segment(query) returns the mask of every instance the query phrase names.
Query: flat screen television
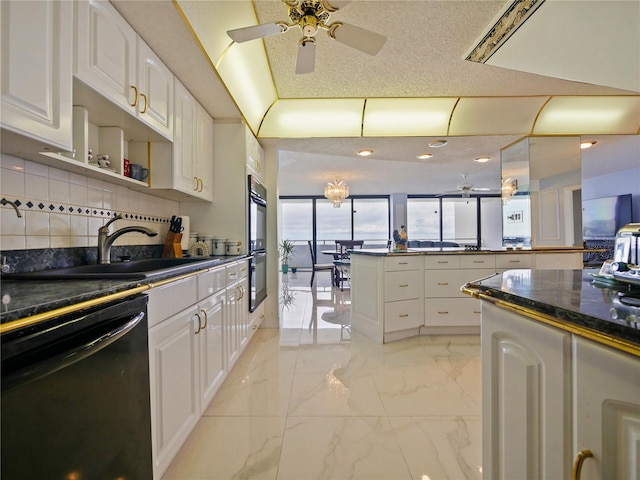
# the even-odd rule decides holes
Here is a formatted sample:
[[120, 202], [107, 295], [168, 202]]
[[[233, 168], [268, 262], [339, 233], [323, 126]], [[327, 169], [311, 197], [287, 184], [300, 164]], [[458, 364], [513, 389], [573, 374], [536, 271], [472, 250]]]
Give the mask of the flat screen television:
[[583, 239], [587, 240], [615, 238], [617, 231], [625, 225], [632, 222], [632, 194], [630, 194], [598, 198], [583, 201], [582, 205]]

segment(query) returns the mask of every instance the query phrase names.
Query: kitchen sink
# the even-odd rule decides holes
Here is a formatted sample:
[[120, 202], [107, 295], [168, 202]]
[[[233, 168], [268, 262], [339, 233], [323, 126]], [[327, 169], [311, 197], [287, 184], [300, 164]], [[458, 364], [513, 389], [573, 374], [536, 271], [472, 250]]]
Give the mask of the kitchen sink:
[[147, 279], [160, 276], [175, 275], [192, 270], [193, 264], [206, 262], [207, 258], [186, 257], [184, 258], [156, 258], [106, 264], [96, 264], [71, 267], [16, 274], [4, 274], [3, 278], [42, 280], [79, 279]]

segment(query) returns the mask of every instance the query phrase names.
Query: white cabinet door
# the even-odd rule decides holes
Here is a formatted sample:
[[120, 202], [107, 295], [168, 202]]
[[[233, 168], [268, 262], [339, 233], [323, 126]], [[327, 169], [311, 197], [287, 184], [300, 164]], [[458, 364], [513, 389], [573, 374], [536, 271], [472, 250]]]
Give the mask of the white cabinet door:
[[402, 301], [386, 302], [384, 305], [384, 332], [387, 333], [409, 329], [418, 327], [422, 325], [424, 316], [423, 309], [423, 299], [412, 299]]
[[224, 329], [225, 341], [225, 354], [227, 365], [229, 372], [237, 360], [239, 355], [238, 324], [238, 311], [239, 293], [238, 284], [229, 285], [226, 290], [227, 306], [224, 317], [225, 323]]
[[0, 3], [1, 15], [1, 97], [1, 123], [3, 128], [31, 138], [60, 150], [72, 151], [72, 96], [73, 6], [71, 2], [33, 1], [4, 1]]
[[196, 147], [195, 143], [196, 117], [197, 103], [195, 99], [185, 87], [177, 80], [175, 81], [174, 102], [174, 119], [175, 123], [173, 149], [173, 181], [175, 188], [186, 193], [192, 193], [196, 191], [198, 187], [195, 169], [195, 151]]
[[249, 340], [249, 322], [248, 299], [248, 278], [244, 277], [238, 284], [239, 293], [240, 297], [237, 303], [237, 307], [238, 311], [237, 315], [238, 323], [238, 342], [240, 351], [243, 351]]
[[154, 464], [154, 477], [158, 478], [164, 472], [200, 417], [198, 361], [198, 339], [195, 333], [200, 327], [197, 307], [193, 306], [164, 321], [149, 330], [150, 378], [152, 426], [152, 441]]
[[196, 112], [195, 149], [195, 158], [194, 158], [197, 181], [197, 195], [201, 198], [211, 201], [213, 197], [212, 182], [213, 184], [213, 119], [199, 103]]
[[173, 138], [173, 74], [160, 60], [110, 3], [104, 0], [76, 1], [76, 76], [92, 88], [170, 140]]
[[499, 308], [489, 302], [482, 302], [482, 367], [483, 389], [482, 405], [483, 441], [483, 477], [498, 480], [533, 478], [558, 479], [570, 477], [570, 435], [571, 419], [570, 402], [571, 396], [569, 379], [571, 340], [570, 334], [538, 323], [514, 313]]
[[173, 74], [160, 60], [142, 39], [138, 36], [138, 54], [137, 87], [139, 91], [139, 98], [137, 104], [137, 112], [140, 119], [170, 140], [173, 138], [173, 93], [174, 81]]
[[139, 98], [139, 88], [137, 84], [137, 34], [108, 1], [101, 0], [75, 1], [76, 9], [76, 69], [75, 73], [82, 81], [125, 110], [135, 115], [137, 102]]
[[226, 293], [222, 291], [199, 303], [199, 310], [202, 323], [202, 328], [198, 335], [199, 340], [200, 366], [200, 398], [201, 412], [205, 411], [224, 380], [226, 371], [225, 366], [224, 335], [223, 333]]
[[640, 358], [595, 343], [585, 339], [574, 338], [574, 370], [575, 434], [574, 457], [581, 451], [590, 450], [594, 456], [584, 461], [580, 479], [584, 480], [607, 479], [619, 479], [636, 480], [640, 479]]

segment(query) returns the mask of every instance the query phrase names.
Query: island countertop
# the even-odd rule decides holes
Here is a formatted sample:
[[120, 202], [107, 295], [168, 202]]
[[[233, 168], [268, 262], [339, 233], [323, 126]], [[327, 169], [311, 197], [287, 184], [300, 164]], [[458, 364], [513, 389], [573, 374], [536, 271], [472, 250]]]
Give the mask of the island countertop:
[[518, 312], [534, 319], [628, 352], [640, 356], [640, 289], [620, 282], [609, 282], [597, 276], [598, 270], [594, 269], [578, 270], [533, 270], [524, 269], [508, 271], [465, 285], [462, 290], [468, 294]]
[[464, 247], [429, 247], [417, 248], [407, 248], [407, 250], [399, 250], [382, 248], [356, 249], [350, 250], [351, 254], [374, 256], [420, 255], [437, 254], [451, 254], [455, 255], [466, 254], [525, 254], [548, 253], [579, 253], [600, 252], [604, 249], [592, 249], [564, 247], [527, 248], [505, 249], [467, 249]]

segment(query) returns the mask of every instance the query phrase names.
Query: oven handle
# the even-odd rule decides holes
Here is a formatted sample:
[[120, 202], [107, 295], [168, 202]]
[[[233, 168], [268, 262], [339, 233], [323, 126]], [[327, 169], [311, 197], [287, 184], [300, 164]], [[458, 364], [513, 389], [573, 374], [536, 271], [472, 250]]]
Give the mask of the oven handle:
[[80, 345], [75, 345], [56, 355], [45, 358], [41, 361], [26, 365], [7, 375], [2, 377], [2, 389], [7, 390], [13, 387], [42, 378], [55, 372], [61, 370], [98, 352], [123, 337], [136, 327], [142, 320], [145, 316], [145, 312], [140, 312], [130, 317], [121, 325], [87, 341], [83, 341]]
[[251, 194], [250, 197], [250, 199], [252, 202], [264, 207], [268, 206], [267, 205], [267, 203], [264, 199], [257, 195]]

